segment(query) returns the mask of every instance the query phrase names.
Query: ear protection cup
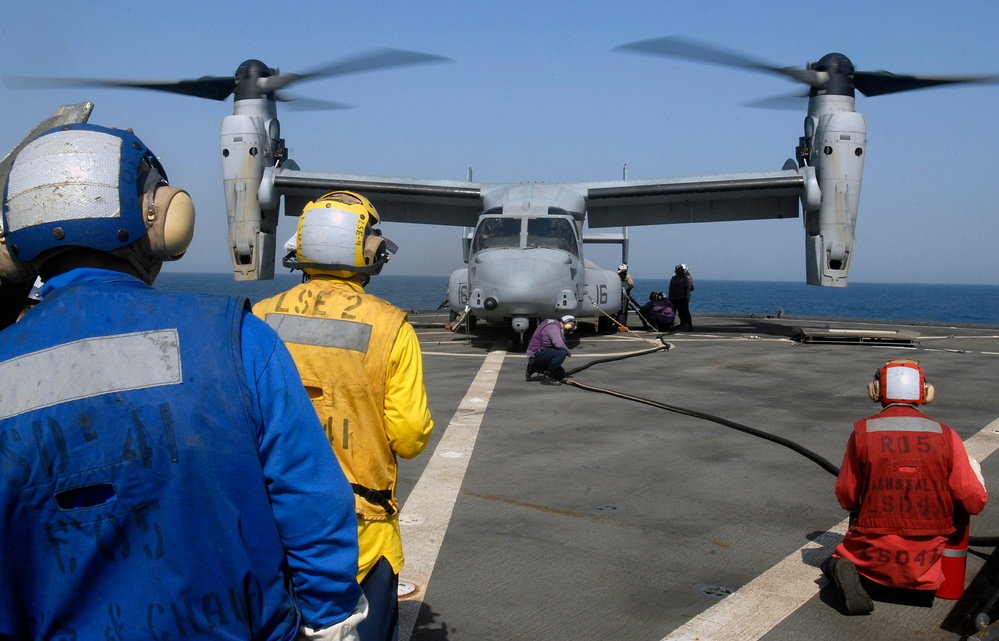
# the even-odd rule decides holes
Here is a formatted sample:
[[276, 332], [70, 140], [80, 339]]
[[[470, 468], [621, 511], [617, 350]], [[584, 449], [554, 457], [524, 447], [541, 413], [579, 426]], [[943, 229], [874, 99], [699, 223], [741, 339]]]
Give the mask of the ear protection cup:
[[933, 385], [929, 384], [924, 384], [924, 398], [925, 396], [924, 404], [931, 403], [935, 396], [935, 391]]
[[151, 286], [160, 271], [163, 262], [177, 260], [185, 253], [193, 237], [194, 223], [194, 206], [189, 194], [183, 190], [168, 185], [163, 181], [151, 185], [143, 195], [143, 215], [146, 232], [140, 239], [110, 252], [131, 264], [141, 279]]
[[365, 265], [373, 265], [379, 258], [383, 261], [387, 261], [389, 257], [385, 240], [379, 236], [374, 234], [369, 234], [364, 242], [363, 254]]
[[875, 378], [872, 382], [868, 384], [867, 388], [869, 399], [875, 402], [880, 402], [880, 383], [878, 379], [878, 373], [876, 373]]
[[177, 260], [186, 252], [193, 238], [195, 217], [195, 209], [190, 195], [184, 190], [161, 183], [146, 193], [146, 218], [147, 232], [153, 257], [166, 261]]

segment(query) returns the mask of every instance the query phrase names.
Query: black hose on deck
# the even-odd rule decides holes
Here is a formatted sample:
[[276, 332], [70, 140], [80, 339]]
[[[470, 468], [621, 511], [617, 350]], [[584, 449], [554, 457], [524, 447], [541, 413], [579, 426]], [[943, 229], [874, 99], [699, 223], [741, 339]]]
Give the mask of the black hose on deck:
[[[594, 365], [603, 363], [612, 362], [649, 354], [661, 351], [668, 351], [672, 346], [664, 343], [663, 345], [654, 347], [643, 351], [614, 357], [609, 357], [592, 361], [581, 366], [566, 372], [565, 376], [569, 377]], [[567, 380], [567, 384], [572, 382]]]
[[[750, 434], [784, 446], [808, 458], [834, 476], [838, 477], [840, 469], [828, 460], [790, 440], [716, 416], [706, 413], [687, 409], [620, 392], [588, 385], [566, 378], [561, 382], [584, 390], [597, 392], [640, 403], [668, 411], [706, 420]], [[610, 362], [670, 349], [670, 345], [664, 343], [664, 346], [629, 355], [596, 360], [565, 373], [567, 377], [598, 363]], [[999, 547], [999, 536], [970, 536], [968, 546], [981, 547]]]
[[586, 385], [574, 380], [563, 380], [563, 384], [574, 386], [585, 390], [598, 392], [637, 402], [669, 411], [711, 421], [770, 441], [784, 446], [802, 455], [816, 463], [835, 476], [838, 476], [839, 468], [824, 458], [790, 440], [713, 415], [666, 404], [640, 397], [602, 388]]

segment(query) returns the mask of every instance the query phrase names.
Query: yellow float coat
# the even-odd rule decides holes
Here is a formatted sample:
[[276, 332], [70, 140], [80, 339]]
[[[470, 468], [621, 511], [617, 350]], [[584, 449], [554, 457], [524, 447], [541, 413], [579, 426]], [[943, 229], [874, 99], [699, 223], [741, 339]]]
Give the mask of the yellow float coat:
[[404, 563], [398, 520], [399, 507], [395, 494], [397, 478], [397, 456], [410, 459], [423, 451], [429, 439], [433, 424], [428, 408], [422, 372], [422, 357], [417, 338], [404, 312], [379, 298], [365, 293], [359, 283], [319, 274], [304, 283], [255, 305], [252, 311], [278, 331], [289, 350], [342, 468], [355, 490], [355, 504], [358, 517], [360, 553], [358, 580], [362, 579], [381, 556], [386, 557], [397, 574]]

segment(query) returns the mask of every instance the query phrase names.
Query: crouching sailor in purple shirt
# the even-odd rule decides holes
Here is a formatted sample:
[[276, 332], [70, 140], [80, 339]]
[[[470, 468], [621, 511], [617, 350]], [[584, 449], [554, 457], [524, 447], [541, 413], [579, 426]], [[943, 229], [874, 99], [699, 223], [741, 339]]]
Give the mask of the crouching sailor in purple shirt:
[[547, 385], [558, 385], [565, 377], [565, 371], [562, 367], [562, 363], [570, 356], [565, 340], [565, 333], [573, 331], [576, 327], [576, 319], [571, 315], [566, 315], [558, 319], [548, 319], [541, 322], [529, 341], [526, 353], [529, 358], [526, 373], [526, 380], [531, 381], [534, 373], [543, 373], [541, 383]]
[[194, 210], [189, 194], [169, 185], [161, 163], [132, 132], [81, 124], [46, 131], [23, 148], [14, 161], [4, 192], [0, 279], [43, 277], [43, 300], [20, 321], [0, 331], [0, 472], [0, 525], [5, 548], [0, 558], [0, 639], [127, 639], [352, 640], [368, 606], [356, 581], [358, 548], [353, 496], [287, 350], [276, 333], [251, 314], [244, 298], [159, 291], [150, 287], [164, 261], [181, 257], [193, 236]]

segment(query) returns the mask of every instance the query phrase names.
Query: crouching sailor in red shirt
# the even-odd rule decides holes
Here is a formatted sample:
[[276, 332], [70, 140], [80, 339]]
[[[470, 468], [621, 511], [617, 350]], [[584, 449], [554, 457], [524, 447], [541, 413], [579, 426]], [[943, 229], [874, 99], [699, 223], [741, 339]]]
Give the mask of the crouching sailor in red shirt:
[[933, 387], [925, 382], [925, 374], [914, 360], [892, 360], [879, 369], [868, 389], [871, 399], [882, 404], [882, 412], [855, 423], [834, 490], [842, 507], [851, 512], [850, 525], [843, 541], [822, 569], [839, 591], [849, 614], [865, 614], [873, 611], [873, 602], [865, 588], [902, 588], [931, 599], [943, 580], [941, 559], [948, 536], [954, 532], [955, 510], [978, 515], [986, 504], [987, 494], [977, 461], [970, 458], [960, 438], [950, 427], [926, 416], [916, 408], [933, 400]]

